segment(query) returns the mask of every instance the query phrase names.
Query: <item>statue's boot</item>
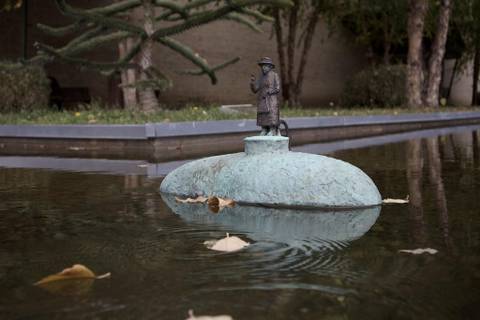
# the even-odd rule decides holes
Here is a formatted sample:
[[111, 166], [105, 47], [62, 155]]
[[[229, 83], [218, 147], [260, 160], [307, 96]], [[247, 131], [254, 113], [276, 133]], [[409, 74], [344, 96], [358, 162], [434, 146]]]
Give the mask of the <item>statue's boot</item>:
[[262, 128], [262, 129], [260, 133], [260, 136], [266, 136], [268, 131], [267, 128], [263, 127]]

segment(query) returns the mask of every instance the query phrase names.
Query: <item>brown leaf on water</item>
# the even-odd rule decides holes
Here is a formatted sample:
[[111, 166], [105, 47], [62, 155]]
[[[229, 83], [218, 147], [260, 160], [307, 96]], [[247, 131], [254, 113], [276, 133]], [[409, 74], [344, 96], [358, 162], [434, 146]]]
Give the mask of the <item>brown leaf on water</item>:
[[432, 255], [437, 253], [438, 251], [438, 250], [430, 248], [417, 248], [419, 249], [409, 250], [399, 250], [399, 252], [406, 253], [408, 253], [416, 255], [426, 253], [432, 254]]
[[189, 317], [185, 320], [233, 320], [233, 318], [232, 317], [228, 315], [210, 316], [194, 316], [193, 311], [194, 310], [190, 310], [188, 311]]
[[231, 199], [225, 199], [212, 196], [213, 197], [209, 197], [207, 202], [210, 210], [215, 213], [216, 213], [220, 212], [223, 208], [228, 207], [234, 207], [235, 205], [235, 201]]
[[404, 204], [409, 203], [409, 196], [407, 196], [406, 199], [394, 199], [388, 198], [383, 200], [382, 202], [385, 204]]
[[67, 281], [55, 281], [38, 284], [37, 286], [53, 294], [65, 296], [79, 296], [87, 294], [90, 290], [95, 280], [94, 278], [75, 278]]
[[197, 196], [199, 197], [193, 198], [181, 199], [177, 197], [175, 197], [175, 200], [180, 203], [205, 203], [208, 199], [208, 198], [201, 196]]
[[56, 293], [64, 295], [80, 295], [88, 292], [95, 279], [101, 279], [110, 277], [110, 273], [98, 276], [95, 275], [90, 269], [83, 265], [77, 264], [65, 269], [59, 273], [47, 276], [34, 284], [52, 293]]
[[239, 250], [250, 245], [250, 243], [246, 242], [239, 238], [235, 236], [231, 236], [227, 233], [225, 238], [223, 238], [217, 241], [205, 241], [204, 244], [208, 248], [212, 250], [226, 252], [231, 252]]

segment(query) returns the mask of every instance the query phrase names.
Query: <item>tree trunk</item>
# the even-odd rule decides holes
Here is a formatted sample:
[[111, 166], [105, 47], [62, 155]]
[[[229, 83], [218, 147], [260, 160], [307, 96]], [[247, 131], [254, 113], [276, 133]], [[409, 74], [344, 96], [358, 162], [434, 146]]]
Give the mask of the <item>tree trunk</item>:
[[[138, 105], [136, 89], [132, 86], [136, 83], [136, 75], [134, 69], [127, 69], [121, 71], [121, 85], [124, 103], [124, 107], [130, 109], [134, 109]], [[128, 38], [119, 42], [119, 55], [121, 59], [131, 50], [133, 43], [133, 38]]]
[[288, 101], [289, 106], [293, 106], [294, 104], [293, 98], [295, 94], [294, 86], [295, 86], [294, 72], [295, 62], [296, 35], [298, 26], [298, 18], [299, 0], [294, 0], [294, 7], [290, 8], [289, 21], [289, 28], [287, 48], [287, 63], [288, 93], [289, 98]]
[[274, 11], [274, 17], [275, 21], [274, 22], [275, 34], [277, 45], [277, 49], [279, 60], [279, 67], [280, 77], [282, 89], [282, 96], [284, 101], [288, 101], [289, 98], [288, 93], [288, 86], [286, 76], [286, 62], [284, 49], [283, 32], [282, 22], [280, 14], [280, 9], [276, 8]]
[[312, 12], [306, 28], [306, 33], [303, 44], [303, 49], [301, 55], [301, 59], [299, 65], [297, 77], [294, 90], [294, 95], [293, 97], [294, 105], [300, 105], [300, 98], [303, 84], [305, 67], [307, 62], [308, 54], [310, 50], [313, 41], [313, 36], [315, 32], [315, 29], [319, 19], [319, 15], [321, 10], [320, 5], [317, 5]]
[[150, 84], [147, 83], [150, 79], [147, 72], [153, 65], [152, 61], [153, 41], [151, 38], [154, 32], [154, 9], [152, 4], [152, 0], [142, 0], [142, 2], [144, 13], [144, 28], [149, 38], [145, 42], [139, 55], [141, 71], [140, 75], [140, 79], [143, 84], [139, 90], [139, 101], [144, 112], [148, 113], [152, 113], [159, 109], [159, 104], [153, 88]]
[[480, 69], [480, 44], [477, 43], [475, 50], [473, 65], [473, 73], [472, 92], [472, 96], [471, 105], [476, 107], [479, 103], [478, 85]]
[[423, 56], [422, 45], [423, 33], [426, 15], [428, 7], [428, 0], [409, 0], [408, 25], [407, 24], [408, 36], [408, 47], [407, 70], [407, 83], [406, 87], [407, 101], [409, 107], [416, 108], [422, 107], [422, 97], [423, 77], [422, 62]]
[[442, 69], [442, 64], [445, 52], [445, 47], [447, 39], [451, 9], [451, 5], [450, 0], [442, 0], [439, 15], [438, 14], [437, 28], [432, 46], [431, 55], [429, 62], [428, 78], [425, 103], [429, 107], [438, 107], [439, 103], [439, 93], [443, 68]]
[[446, 95], [446, 99], [449, 100], [450, 98], [451, 92], [453, 85], [453, 84], [458, 67], [458, 59], [455, 59], [454, 65], [452, 71], [452, 73], [449, 80], [449, 83]]

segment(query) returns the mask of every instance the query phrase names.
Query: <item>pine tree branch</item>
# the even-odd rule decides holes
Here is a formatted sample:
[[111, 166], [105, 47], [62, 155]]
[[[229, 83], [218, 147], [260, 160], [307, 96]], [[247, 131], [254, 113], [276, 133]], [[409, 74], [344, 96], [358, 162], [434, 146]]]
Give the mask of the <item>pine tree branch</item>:
[[224, 17], [231, 12], [238, 11], [244, 7], [260, 4], [268, 4], [280, 6], [288, 6], [293, 3], [289, 0], [231, 0], [225, 6], [215, 10], [207, 11], [197, 16], [191, 17], [184, 22], [173, 26], [157, 30], [152, 37], [157, 39], [177, 34], [185, 31]]
[[240, 11], [246, 15], [247, 15], [251, 16], [255, 18], [259, 21], [266, 22], [272, 22], [275, 20], [270, 16], [268, 16], [256, 10], [253, 10], [248, 8], [244, 8], [240, 10]]
[[86, 25], [84, 20], [79, 20], [74, 23], [61, 27], [52, 27], [47, 25], [41, 24], [37, 24], [37, 28], [46, 33], [49, 35], [57, 37], [62, 37], [68, 34], [81, 30]]
[[256, 32], [262, 33], [262, 29], [260, 29], [256, 23], [243, 16], [240, 14], [234, 12], [227, 15], [222, 19], [227, 20], [231, 20], [244, 25]]
[[[211, 71], [215, 72], [220, 70], [232, 64], [234, 64], [240, 60], [240, 57], [236, 57], [216, 66], [212, 68], [211, 67]], [[205, 73], [205, 72], [201, 70], [200, 71], [196, 70], [186, 70], [181, 73], [197, 76], [206, 74]]]
[[66, 55], [77, 55], [81, 53], [89, 50], [106, 44], [112, 41], [117, 41], [133, 36], [130, 33], [121, 31], [111, 33], [97, 36], [78, 43], [74, 46], [68, 45], [56, 50], [57, 50], [59, 54]]
[[59, 9], [64, 15], [69, 16], [75, 19], [83, 19], [108, 28], [115, 29], [132, 33], [137, 34], [141, 36], [145, 36], [145, 32], [142, 28], [128, 23], [123, 20], [104, 16], [99, 14], [89, 13], [85, 10], [76, 9], [67, 4], [65, 0], [56, 0], [56, 3]]
[[[58, 37], [62, 37], [66, 35], [80, 30], [84, 27], [90, 27], [94, 25], [93, 23], [86, 23], [85, 19], [77, 19], [77, 21], [71, 24], [61, 27], [52, 27], [47, 25], [41, 24], [37, 24], [37, 27], [42, 31], [52, 36]], [[113, 15], [136, 7], [141, 4], [140, 0], [127, 0], [117, 3], [104, 7], [86, 10], [89, 14], [109, 15]]]
[[174, 1], [166, 0], [154, 0], [153, 3], [154, 6], [169, 9], [171, 14], [178, 13], [182, 18], [187, 19], [189, 15], [188, 14], [187, 9], [186, 11], [183, 5], [183, 7]]
[[85, 59], [80, 58], [76, 58], [60, 53], [55, 48], [43, 44], [37, 43], [36, 46], [39, 50], [50, 56], [61, 59], [63, 61], [74, 64], [81, 67], [88, 68], [96, 69], [105, 72], [105, 71], [110, 72], [121, 69], [127, 69], [132, 68], [137, 69], [139, 65], [132, 63], [108, 62], [96, 62]]
[[116, 3], [103, 7], [93, 9], [85, 10], [85, 12], [90, 14], [105, 15], [107, 16], [116, 14], [120, 12], [123, 12], [127, 10], [132, 9], [141, 5], [141, 1], [139, 0], [124, 0], [124, 1]]
[[79, 45], [83, 42], [98, 36], [100, 34], [104, 31], [105, 31], [105, 28], [101, 27], [96, 27], [86, 32], [73, 39], [63, 47], [63, 50], [68, 51], [74, 48]]
[[[183, 9], [187, 11], [188, 12], [193, 9], [204, 6], [210, 3], [214, 3], [218, 1], [219, 0], [198, 0], [194, 1], [191, 1], [184, 5]], [[169, 17], [175, 13], [170, 12], [166, 12], [161, 15], [157, 17], [156, 18], [157, 21], [164, 20], [169, 20]]]
[[209, 66], [206, 60], [197, 53], [195, 53], [192, 49], [185, 45], [171, 38], [164, 37], [156, 40], [162, 44], [183, 56], [201, 69], [202, 74], [206, 74], [210, 77], [212, 84], [217, 84], [217, 79], [215, 74]]

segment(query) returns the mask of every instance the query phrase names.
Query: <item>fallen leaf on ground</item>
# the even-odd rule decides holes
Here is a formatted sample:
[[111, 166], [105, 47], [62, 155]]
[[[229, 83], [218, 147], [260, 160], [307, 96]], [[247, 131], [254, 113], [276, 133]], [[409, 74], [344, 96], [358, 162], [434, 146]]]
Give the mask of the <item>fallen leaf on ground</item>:
[[110, 272], [100, 276], [96, 276], [92, 271], [83, 265], [79, 264], [76, 264], [71, 267], [65, 269], [59, 273], [52, 275], [47, 276], [34, 284], [35, 285], [40, 285], [51, 282], [56, 281], [64, 280], [81, 279], [100, 279], [110, 277]]
[[430, 248], [426, 248], [422, 249], [423, 248], [417, 248], [419, 249], [411, 250], [399, 250], [399, 252], [415, 254], [415, 255], [420, 254], [427, 253], [431, 254], [435, 254], [439, 251], [438, 250]]
[[394, 199], [388, 198], [383, 200], [382, 202], [385, 204], [404, 204], [409, 203], [409, 196], [407, 196], [406, 199]]
[[250, 244], [235, 236], [230, 237], [228, 233], [227, 233], [225, 238], [221, 239], [217, 241], [205, 241], [204, 243], [209, 249], [217, 251], [230, 252], [236, 251], [241, 249], [249, 245], [251, 245]]
[[208, 199], [208, 198], [201, 196], [197, 196], [199, 197], [193, 198], [181, 199], [177, 197], [175, 197], [175, 199], [177, 202], [184, 203], [205, 203]]
[[235, 206], [235, 201], [231, 199], [225, 199], [212, 196], [213, 197], [209, 197], [207, 202], [210, 210], [216, 213], [220, 212], [223, 208], [227, 207], [231, 207]]
[[228, 315], [210, 316], [194, 316], [193, 311], [194, 310], [189, 310], [188, 315], [189, 313], [189, 317], [185, 320], [233, 320], [233, 318], [232, 317]]
[[83, 265], [76, 264], [71, 267], [65, 269], [59, 273], [48, 276], [33, 284], [53, 293], [59, 293], [67, 295], [76, 295], [88, 292], [95, 279], [101, 279], [110, 277], [110, 272], [103, 275], [97, 276], [88, 268]]

